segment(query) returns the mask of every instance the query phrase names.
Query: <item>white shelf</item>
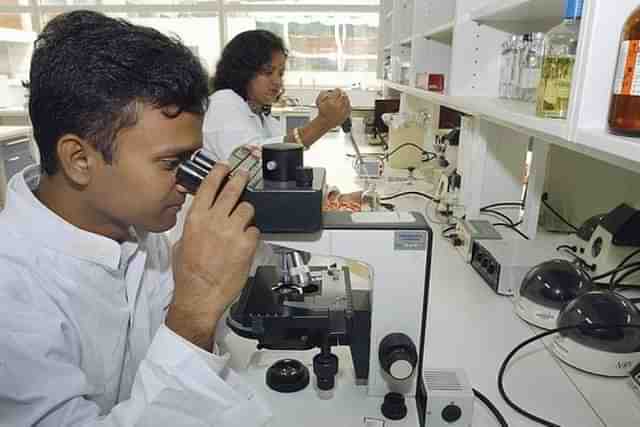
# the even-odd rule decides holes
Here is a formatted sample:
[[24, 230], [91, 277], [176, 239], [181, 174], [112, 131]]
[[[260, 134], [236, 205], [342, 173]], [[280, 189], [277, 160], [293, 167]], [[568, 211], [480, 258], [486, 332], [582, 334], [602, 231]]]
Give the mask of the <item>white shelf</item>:
[[6, 42], [13, 43], [32, 43], [36, 38], [36, 33], [29, 31], [23, 31], [11, 29], [0, 29], [0, 43]]
[[423, 37], [429, 39], [434, 40], [451, 46], [453, 39], [453, 32], [455, 21], [451, 21], [442, 25], [432, 29], [422, 34]]
[[542, 119], [535, 115], [535, 104], [497, 98], [462, 96], [450, 96], [402, 85], [392, 82], [385, 81], [386, 86], [430, 102], [441, 105], [469, 114], [480, 117], [486, 120], [517, 131], [553, 142], [567, 142], [569, 137], [569, 124], [564, 120]]
[[577, 131], [576, 139], [579, 144], [591, 149], [604, 152], [633, 163], [627, 165], [623, 165], [617, 162], [621, 166], [625, 166], [630, 169], [637, 171], [640, 160], [640, 138], [633, 138], [617, 136], [609, 133], [605, 130], [601, 129], [581, 129]]
[[486, 120], [523, 133], [553, 142], [566, 142], [569, 137], [569, 126], [567, 120], [548, 119], [537, 117], [535, 113], [535, 104], [518, 101], [496, 98], [472, 97], [468, 97], [467, 100], [472, 109], [476, 111], [479, 116]]
[[428, 91], [418, 88], [413, 87], [386, 80], [388, 81], [384, 81], [385, 86], [430, 102], [448, 107], [462, 112], [468, 114], [475, 114], [475, 111], [470, 110], [465, 101], [466, 97], [453, 97], [438, 93]]
[[504, 31], [513, 32], [517, 32], [540, 31], [545, 32], [562, 21], [564, 13], [564, 0], [495, 0], [487, 4], [476, 9], [471, 12], [471, 19], [479, 23], [485, 24]]
[[402, 40], [401, 40], [399, 44], [402, 46], [411, 46], [413, 39], [414, 38], [410, 36], [406, 38]]

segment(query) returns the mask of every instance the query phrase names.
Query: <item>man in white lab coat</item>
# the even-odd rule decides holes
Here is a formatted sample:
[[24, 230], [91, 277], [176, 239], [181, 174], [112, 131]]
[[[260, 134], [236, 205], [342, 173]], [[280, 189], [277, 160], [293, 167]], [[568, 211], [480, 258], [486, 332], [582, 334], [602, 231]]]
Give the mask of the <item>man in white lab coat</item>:
[[28, 168], [10, 180], [5, 210], [0, 213], [0, 426], [261, 426], [269, 422], [270, 411], [227, 365], [227, 358], [217, 352], [214, 334], [225, 308], [243, 288], [259, 236], [258, 230], [250, 225], [254, 209], [246, 203], [236, 204], [248, 177], [239, 174], [221, 188], [228, 167], [217, 165], [200, 187], [187, 217], [183, 237], [172, 255], [163, 233], [174, 225], [187, 191], [176, 183], [175, 170], [180, 161], [202, 145], [202, 120], [207, 104], [207, 76], [199, 62], [185, 46], [151, 29], [136, 26], [92, 12], [82, 11], [59, 15], [49, 22], [36, 41], [30, 72], [30, 114], [42, 165]]

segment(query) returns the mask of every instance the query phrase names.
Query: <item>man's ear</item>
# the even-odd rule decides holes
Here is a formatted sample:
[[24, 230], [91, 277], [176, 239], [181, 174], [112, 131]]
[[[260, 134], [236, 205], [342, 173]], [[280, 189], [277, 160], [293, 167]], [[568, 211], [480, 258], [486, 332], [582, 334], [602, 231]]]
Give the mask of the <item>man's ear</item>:
[[92, 174], [97, 166], [97, 157], [102, 155], [90, 144], [86, 140], [81, 138], [74, 134], [65, 134], [58, 140], [57, 147], [57, 153], [61, 169], [70, 180], [74, 183], [81, 186], [85, 186], [90, 183]]

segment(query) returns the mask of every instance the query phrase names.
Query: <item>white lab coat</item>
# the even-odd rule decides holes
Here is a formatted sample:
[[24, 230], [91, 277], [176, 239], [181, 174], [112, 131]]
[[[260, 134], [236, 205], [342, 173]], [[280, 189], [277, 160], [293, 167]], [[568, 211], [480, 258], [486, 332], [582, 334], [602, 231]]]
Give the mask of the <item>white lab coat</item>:
[[225, 160], [229, 158], [233, 150], [239, 146], [251, 144], [258, 145], [283, 142], [283, 136], [280, 122], [270, 115], [259, 115], [253, 112], [246, 101], [232, 90], [224, 89], [216, 92], [209, 97], [210, 104], [205, 116], [203, 126], [203, 146], [217, 156], [216, 160]]
[[261, 400], [227, 365], [228, 357], [205, 352], [171, 331], [162, 323], [174, 289], [168, 243], [162, 234], [137, 232], [134, 241], [120, 244], [108, 238], [84, 231], [68, 223], [40, 203], [32, 192], [40, 178], [38, 166], [32, 166], [9, 182], [5, 209], [0, 214], [0, 420], [0, 426], [187, 426], [249, 427], [265, 425], [270, 417], [269, 409]]

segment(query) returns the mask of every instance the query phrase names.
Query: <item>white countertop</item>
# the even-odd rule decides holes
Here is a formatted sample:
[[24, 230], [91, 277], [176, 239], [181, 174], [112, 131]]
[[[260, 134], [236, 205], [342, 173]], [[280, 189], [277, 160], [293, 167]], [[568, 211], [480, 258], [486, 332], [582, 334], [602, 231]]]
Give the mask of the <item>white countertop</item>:
[[30, 128], [26, 126], [0, 126], [0, 141], [8, 138], [12, 138], [12, 137], [26, 134], [30, 132]]
[[[531, 426], [538, 425], [509, 408], [498, 393], [497, 374], [502, 361], [516, 345], [542, 331], [517, 318], [513, 310], [513, 299], [495, 294], [469, 264], [465, 263], [457, 252], [441, 235], [441, 227], [433, 224], [434, 240], [424, 362], [426, 367], [439, 368], [464, 368], [469, 375], [472, 385], [488, 397], [500, 410], [511, 426]], [[561, 362], [546, 349], [543, 342], [537, 342], [523, 349], [506, 370], [504, 383], [508, 396], [523, 408], [541, 417], [565, 427], [602, 427], [627, 427], [640, 424], [640, 400], [629, 390], [625, 379], [613, 379], [582, 372]], [[339, 186], [343, 192], [360, 190], [362, 182], [355, 179], [350, 160], [344, 155], [353, 151], [343, 134], [337, 133], [326, 137], [305, 153], [305, 164], [327, 167], [328, 183]], [[388, 184], [379, 183], [378, 190], [382, 195], [410, 190], [426, 191], [430, 186], [421, 181], [408, 188], [404, 183], [393, 182]], [[481, 404], [476, 403], [473, 427], [491, 427], [499, 425], [492, 414]], [[424, 213], [425, 200], [420, 197], [410, 196], [392, 200], [397, 208], [418, 210]], [[387, 170], [388, 174], [405, 177], [406, 171]], [[362, 144], [360, 150], [376, 149]]]

